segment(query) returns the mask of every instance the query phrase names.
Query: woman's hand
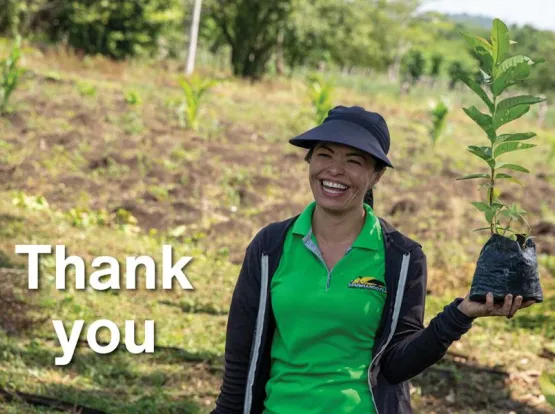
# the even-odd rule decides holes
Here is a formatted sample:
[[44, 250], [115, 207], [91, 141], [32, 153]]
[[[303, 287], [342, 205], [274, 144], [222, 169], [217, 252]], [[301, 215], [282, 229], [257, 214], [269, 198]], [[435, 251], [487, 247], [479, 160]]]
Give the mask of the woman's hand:
[[495, 304], [494, 301], [493, 295], [490, 291], [486, 296], [486, 302], [484, 303], [472, 301], [469, 300], [469, 293], [465, 298], [458, 306], [458, 309], [468, 316], [473, 318], [488, 316], [505, 316], [510, 320], [518, 310], [531, 306], [536, 301], [532, 300], [524, 302], [522, 296], [517, 296], [513, 301], [513, 295], [510, 294], [506, 296], [503, 304]]

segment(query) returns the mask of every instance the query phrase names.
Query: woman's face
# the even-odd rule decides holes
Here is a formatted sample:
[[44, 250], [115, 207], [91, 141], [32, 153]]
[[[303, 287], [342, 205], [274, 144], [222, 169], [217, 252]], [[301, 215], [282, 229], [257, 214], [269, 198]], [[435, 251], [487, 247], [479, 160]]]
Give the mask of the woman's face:
[[361, 208], [366, 192], [379, 181], [385, 169], [379, 173], [375, 171], [376, 162], [374, 157], [364, 152], [349, 146], [327, 142], [319, 142], [314, 148], [309, 167], [309, 179], [314, 198], [318, 206], [336, 212], [341, 212]]

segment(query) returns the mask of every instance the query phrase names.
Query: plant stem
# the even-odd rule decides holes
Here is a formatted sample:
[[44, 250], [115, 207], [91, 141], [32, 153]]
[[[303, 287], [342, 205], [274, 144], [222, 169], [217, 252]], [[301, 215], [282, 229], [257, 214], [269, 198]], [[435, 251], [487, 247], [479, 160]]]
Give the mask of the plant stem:
[[[495, 159], [493, 155], [494, 153], [494, 140], [491, 143], [491, 156], [494, 161], [494, 165], [491, 169], [490, 191], [489, 194], [489, 207], [491, 208], [493, 203], [495, 183]], [[492, 235], [497, 232], [496, 223], [497, 211], [490, 224], [491, 234]], [[493, 103], [494, 111], [491, 115], [493, 120], [495, 116], [496, 106], [496, 100], [497, 96], [493, 95]]]
[[507, 225], [503, 233], [503, 235], [504, 237], [507, 230], [510, 226], [511, 222], [513, 218], [511, 217], [509, 220]]
[[[495, 184], [495, 168], [492, 168], [491, 171], [490, 187], [489, 192], [489, 206], [491, 209], [491, 207], [493, 203], [493, 191]], [[497, 214], [496, 212], [490, 224], [491, 232], [492, 237], [493, 233], [498, 231], [495, 227], [496, 217], [497, 219]], [[492, 143], [492, 147], [493, 149], [493, 145]]]

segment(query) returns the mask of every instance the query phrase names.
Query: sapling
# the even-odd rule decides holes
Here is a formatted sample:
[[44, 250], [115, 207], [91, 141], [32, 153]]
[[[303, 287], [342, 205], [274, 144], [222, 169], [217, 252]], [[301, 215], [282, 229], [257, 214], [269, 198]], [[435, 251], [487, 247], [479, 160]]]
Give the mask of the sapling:
[[15, 41], [9, 56], [7, 58], [0, 60], [0, 115], [6, 112], [9, 98], [17, 86], [20, 78], [24, 70], [18, 67], [18, 62], [21, 56], [21, 38], [18, 36]]
[[321, 124], [326, 117], [333, 106], [332, 100], [333, 88], [331, 81], [326, 81], [318, 74], [312, 74], [307, 77], [306, 82], [308, 89], [308, 96], [312, 104], [314, 112], [314, 120], [316, 124]]
[[[521, 117], [529, 111], [531, 105], [542, 102], [544, 98], [528, 95], [516, 95], [501, 100], [501, 96], [509, 88], [518, 85], [530, 75], [531, 70], [539, 61], [534, 61], [529, 57], [520, 55], [509, 57], [510, 40], [507, 27], [500, 19], [494, 19], [491, 34], [491, 42], [481, 37], [463, 33], [468, 44], [481, 62], [481, 71], [487, 91], [477, 82], [466, 74], [459, 74], [460, 78], [486, 105], [487, 111], [482, 112], [474, 106], [462, 109], [486, 134], [489, 144], [485, 146], [471, 145], [467, 150], [488, 164], [488, 171], [468, 175], [458, 180], [476, 179], [486, 181], [479, 186], [486, 189], [486, 200], [471, 203], [485, 215], [488, 226], [477, 230], [489, 230], [492, 237], [488, 243], [500, 243], [504, 246], [497, 246], [500, 250], [507, 252], [512, 249], [517, 253], [519, 247], [529, 269], [529, 277], [533, 273], [538, 278], [534, 243], [529, 237], [530, 226], [524, 216], [526, 212], [515, 204], [508, 206], [499, 199], [500, 193], [497, 185], [500, 180], [510, 181], [522, 185], [521, 181], [505, 171], [528, 173], [529, 170], [518, 164], [501, 161], [500, 158], [507, 153], [532, 148], [537, 145], [522, 142], [533, 138], [536, 134], [532, 132], [514, 133], [498, 133], [501, 127]], [[486, 259], [487, 254], [491, 254], [495, 249], [487, 249], [485, 245], [478, 262], [477, 275], [487, 273], [484, 277], [490, 276], [497, 271], [503, 274], [526, 271], [516, 265], [509, 269], [515, 263], [510, 263], [517, 256], [504, 256], [509, 262], [493, 264], [491, 255]], [[528, 228], [527, 232], [519, 234], [511, 228], [512, 221], [523, 222]], [[538, 295], [539, 280], [533, 287], [528, 287], [534, 294], [527, 295], [540, 301], [542, 295]], [[502, 299], [503, 293], [498, 288], [496, 299]], [[511, 286], [506, 293], [510, 293], [511, 288], [518, 290], [518, 285]], [[508, 243], [513, 241], [520, 246], [517, 247]], [[510, 232], [510, 238], [504, 237]], [[499, 278], [495, 283], [501, 283]]]
[[198, 130], [198, 117], [201, 101], [206, 92], [215, 85], [217, 84], [217, 80], [206, 79], [194, 76], [190, 78], [183, 77], [178, 81], [182, 89], [184, 98], [181, 103], [177, 108], [177, 113], [180, 125], [183, 128], [189, 128], [194, 130]]
[[447, 116], [449, 111], [448, 107], [443, 100], [438, 101], [440, 102], [430, 104], [430, 113], [432, 120], [429, 130], [430, 137], [433, 149], [436, 145], [443, 133], [447, 124]]

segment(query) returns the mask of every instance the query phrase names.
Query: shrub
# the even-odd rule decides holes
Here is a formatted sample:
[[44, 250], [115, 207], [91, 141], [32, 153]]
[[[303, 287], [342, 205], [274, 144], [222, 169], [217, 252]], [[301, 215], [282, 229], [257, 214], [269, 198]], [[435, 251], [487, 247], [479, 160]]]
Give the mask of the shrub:
[[183, 6], [176, 1], [150, 0], [122, 0], [116, 1], [62, 0], [55, 17], [58, 23], [50, 28], [52, 37], [56, 40], [67, 38], [68, 44], [88, 54], [101, 54], [120, 59], [156, 50], [160, 37], [182, 20], [182, 13], [179, 8]]
[[408, 79], [413, 85], [419, 81], [425, 70], [425, 60], [421, 51], [417, 50], [412, 50], [406, 55], [403, 70], [404, 77]]
[[443, 55], [442, 55], [438, 53], [434, 53], [431, 58], [431, 62], [430, 75], [433, 79], [437, 79], [439, 76], [444, 59]]
[[463, 67], [462, 63], [458, 61], [452, 61], [448, 68], [448, 73], [450, 81], [449, 86], [451, 90], [455, 88], [456, 84], [460, 81], [460, 75], [462, 74], [466, 74], [466, 72]]
[[0, 60], [1, 73], [0, 78], [0, 115], [4, 113], [7, 109], [8, 102], [10, 97], [17, 86], [20, 78], [24, 70], [17, 66], [21, 55], [21, 38], [17, 36], [9, 56], [5, 59]]

